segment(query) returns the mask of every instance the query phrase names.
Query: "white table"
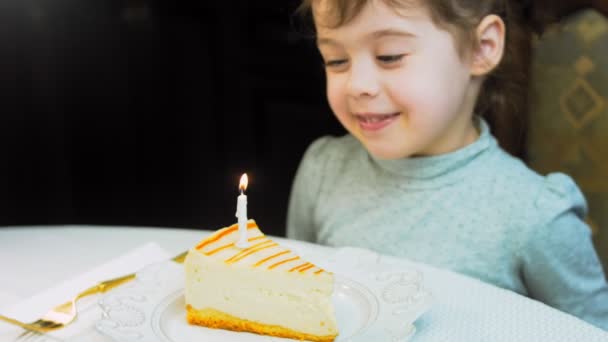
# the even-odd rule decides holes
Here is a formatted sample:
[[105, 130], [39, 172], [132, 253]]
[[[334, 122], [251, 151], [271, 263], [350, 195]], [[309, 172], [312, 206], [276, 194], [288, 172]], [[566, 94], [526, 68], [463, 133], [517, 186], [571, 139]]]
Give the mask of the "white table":
[[[416, 331], [413, 341], [608, 341], [608, 334], [576, 318], [553, 309], [543, 304], [513, 293], [455, 273], [419, 264], [410, 263], [424, 274], [425, 284], [433, 294], [434, 302], [430, 310], [416, 321]], [[123, 254], [147, 241], [155, 242], [172, 255], [182, 252], [207, 235], [208, 231], [141, 227], [79, 226], [43, 226], [39, 227], [0, 227], [0, 270], [2, 277], [0, 284], [0, 308], [13, 304], [76, 274], [81, 273], [114, 257]], [[325, 253], [334, 253], [337, 249], [279, 239], [303, 249]], [[41, 260], [54, 266], [41, 268]]]

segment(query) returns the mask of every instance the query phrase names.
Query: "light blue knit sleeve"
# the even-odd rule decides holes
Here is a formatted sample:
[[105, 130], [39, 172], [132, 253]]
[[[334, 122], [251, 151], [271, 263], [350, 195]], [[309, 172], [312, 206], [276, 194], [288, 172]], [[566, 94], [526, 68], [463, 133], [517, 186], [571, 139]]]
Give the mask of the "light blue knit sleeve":
[[324, 151], [330, 137], [323, 137], [316, 140], [309, 146], [304, 155], [296, 173], [290, 194], [287, 217], [287, 237], [294, 239], [312, 242], [316, 242], [317, 234], [314, 218], [314, 211], [323, 179], [323, 170], [327, 161], [328, 156]]
[[545, 179], [545, 184], [536, 201], [536, 207], [538, 223], [521, 250], [523, 279], [531, 297], [563, 311], [567, 312], [603, 329], [608, 331], [608, 285], [600, 262], [592, 242], [590, 229], [583, 221], [587, 209], [585, 199], [571, 178], [562, 173], [549, 174]]

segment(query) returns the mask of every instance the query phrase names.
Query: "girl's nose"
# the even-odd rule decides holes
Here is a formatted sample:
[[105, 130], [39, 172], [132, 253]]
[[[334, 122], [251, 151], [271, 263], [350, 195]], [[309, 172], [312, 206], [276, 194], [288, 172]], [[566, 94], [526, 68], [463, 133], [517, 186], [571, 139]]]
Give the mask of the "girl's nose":
[[378, 76], [374, 66], [370, 63], [361, 62], [351, 64], [350, 72], [348, 81], [347, 90], [349, 95], [356, 98], [363, 97], [373, 97], [378, 94], [379, 88]]

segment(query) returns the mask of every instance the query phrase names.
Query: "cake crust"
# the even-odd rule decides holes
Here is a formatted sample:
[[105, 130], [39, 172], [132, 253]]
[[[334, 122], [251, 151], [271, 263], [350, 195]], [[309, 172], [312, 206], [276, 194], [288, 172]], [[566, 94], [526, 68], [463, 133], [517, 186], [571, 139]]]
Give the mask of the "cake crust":
[[210, 328], [224, 329], [242, 332], [251, 332], [265, 335], [318, 342], [332, 342], [337, 335], [320, 336], [302, 333], [283, 327], [275, 325], [268, 325], [238, 318], [217, 310], [209, 308], [200, 310], [194, 309], [191, 305], [187, 305], [187, 320], [189, 324], [204, 326]]

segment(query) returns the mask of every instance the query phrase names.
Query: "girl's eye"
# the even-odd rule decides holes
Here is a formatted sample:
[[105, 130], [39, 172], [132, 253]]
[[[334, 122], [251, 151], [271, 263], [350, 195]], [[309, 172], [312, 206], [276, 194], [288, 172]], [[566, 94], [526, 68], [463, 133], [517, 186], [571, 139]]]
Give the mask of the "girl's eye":
[[345, 59], [340, 59], [338, 60], [333, 60], [325, 61], [324, 64], [325, 67], [337, 67], [347, 63], [347, 60]]
[[406, 54], [399, 54], [397, 55], [380, 55], [376, 57], [378, 61], [388, 64], [398, 62], [402, 60], [405, 55]]

